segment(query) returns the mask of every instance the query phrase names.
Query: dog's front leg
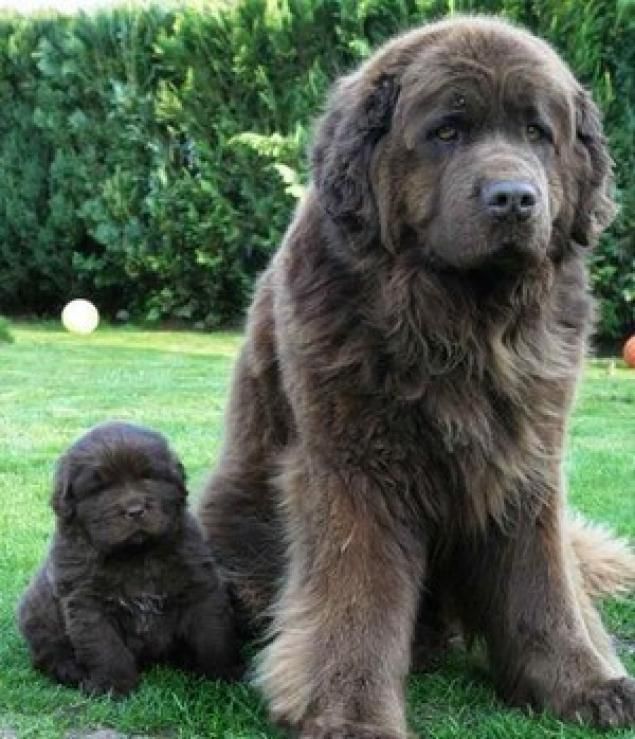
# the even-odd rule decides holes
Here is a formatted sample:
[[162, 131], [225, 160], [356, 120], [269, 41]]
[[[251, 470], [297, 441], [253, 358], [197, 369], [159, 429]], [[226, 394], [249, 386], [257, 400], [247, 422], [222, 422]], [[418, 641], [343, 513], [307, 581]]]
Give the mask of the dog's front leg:
[[273, 625], [274, 637], [260, 663], [259, 678], [275, 719], [296, 729], [303, 739], [403, 739], [406, 735], [403, 688], [408, 666], [418, 592], [423, 573], [423, 547], [409, 517], [398, 513], [400, 503], [396, 496], [388, 503], [379, 484], [361, 471], [333, 470], [327, 461], [299, 453], [288, 462], [282, 485], [290, 549], [286, 580], [278, 601]]
[[559, 481], [555, 474], [552, 484], [546, 479], [540, 487], [552, 493], [540, 506], [516, 510], [514, 525], [483, 536], [480, 543], [465, 548], [459, 570], [463, 571], [461, 585], [456, 588], [468, 628], [483, 634], [500, 691], [510, 702], [550, 710], [562, 718], [584, 721], [602, 727], [635, 727], [635, 680], [627, 677], [595, 612], [591, 613], [592, 604], [580, 600], [582, 591], [576, 564], [569, 555], [563, 519], [563, 497], [559, 490]]

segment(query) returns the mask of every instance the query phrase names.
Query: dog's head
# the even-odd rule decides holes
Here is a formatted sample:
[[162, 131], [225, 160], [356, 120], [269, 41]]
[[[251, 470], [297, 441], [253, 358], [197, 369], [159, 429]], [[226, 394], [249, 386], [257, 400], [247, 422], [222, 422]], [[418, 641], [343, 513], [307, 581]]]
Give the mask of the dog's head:
[[427, 263], [444, 269], [468, 270], [497, 261], [519, 263], [561, 257], [575, 244], [592, 245], [613, 216], [614, 208], [610, 197], [611, 167], [596, 106], [550, 46], [529, 34], [498, 20], [482, 18], [460, 18], [426, 26], [389, 43], [355, 73], [339, 82], [317, 132], [312, 161], [317, 196], [328, 216], [352, 237], [338, 242], [368, 246], [380, 242], [388, 252], [416, 250]]
[[139, 547], [171, 535], [180, 527], [187, 494], [183, 466], [159, 433], [129, 423], [113, 422], [95, 427], [77, 441], [59, 460], [56, 473], [52, 505], [60, 523], [82, 531], [97, 550], [107, 553], [125, 547]]

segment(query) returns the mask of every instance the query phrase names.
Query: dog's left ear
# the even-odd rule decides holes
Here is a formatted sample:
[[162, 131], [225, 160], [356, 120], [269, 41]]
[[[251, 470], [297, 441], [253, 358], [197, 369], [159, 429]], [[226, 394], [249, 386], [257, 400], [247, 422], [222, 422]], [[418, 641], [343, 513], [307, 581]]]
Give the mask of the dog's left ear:
[[311, 156], [314, 181], [320, 201], [328, 215], [337, 223], [356, 233], [361, 233], [377, 227], [376, 205], [370, 181], [370, 168], [373, 151], [377, 143], [390, 129], [392, 116], [399, 93], [399, 84], [393, 75], [383, 75], [371, 81], [357, 73], [340, 81], [331, 97], [326, 113], [318, 124]]
[[576, 168], [578, 179], [578, 199], [576, 204], [571, 234], [572, 239], [583, 246], [593, 246], [602, 232], [612, 221], [617, 211], [611, 193], [613, 181], [612, 172], [612, 162], [603, 133], [600, 114], [589, 93], [581, 89], [576, 96], [576, 134], [575, 153], [580, 165]]
[[69, 461], [66, 457], [62, 457], [57, 464], [54, 481], [54, 488], [51, 501], [52, 508], [57, 516], [60, 520], [67, 523], [71, 521], [75, 514], [76, 503], [73, 490], [72, 481], [72, 467]]

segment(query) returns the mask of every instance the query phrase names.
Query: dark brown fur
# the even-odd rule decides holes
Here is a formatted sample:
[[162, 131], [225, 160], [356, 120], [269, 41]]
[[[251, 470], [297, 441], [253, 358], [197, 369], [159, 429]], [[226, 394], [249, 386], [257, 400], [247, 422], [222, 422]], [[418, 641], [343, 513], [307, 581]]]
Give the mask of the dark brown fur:
[[164, 660], [211, 677], [235, 676], [239, 662], [232, 615], [227, 596], [197, 523], [186, 510], [186, 491], [183, 467], [160, 434], [128, 423], [110, 423], [95, 427], [73, 445], [58, 463], [52, 503], [56, 516], [56, 531], [49, 555], [25, 593], [19, 607], [19, 628], [27, 640], [34, 665], [60, 683], [79, 686], [87, 692], [125, 694], [136, 686], [141, 667]]
[[[435, 23], [392, 41], [337, 86], [319, 126], [313, 151], [313, 182], [272, 264], [261, 279], [249, 319], [247, 340], [236, 369], [223, 456], [203, 498], [200, 518], [233, 585], [245, 622], [256, 630], [270, 621], [270, 641], [259, 663], [259, 680], [275, 719], [296, 729], [302, 739], [401, 739], [406, 736], [403, 685], [409, 667], [416, 622], [419, 642], [449, 619], [458, 618], [465, 633], [485, 639], [497, 686], [509, 701], [606, 726], [635, 726], [635, 682], [625, 674], [585, 590], [566, 523], [561, 468], [566, 425], [593, 315], [583, 256], [612, 218], [611, 168], [596, 107], [551, 48], [529, 34], [493, 19], [470, 18]], [[493, 218], [483, 204], [487, 186], [512, 179], [529, 183], [538, 203], [529, 220]]]

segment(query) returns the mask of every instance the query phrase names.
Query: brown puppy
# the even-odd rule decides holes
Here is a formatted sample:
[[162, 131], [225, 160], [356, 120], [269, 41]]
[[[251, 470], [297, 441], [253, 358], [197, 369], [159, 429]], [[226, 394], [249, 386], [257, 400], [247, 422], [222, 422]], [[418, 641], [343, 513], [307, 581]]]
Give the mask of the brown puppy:
[[128, 423], [109, 423], [94, 428], [77, 441], [58, 463], [52, 503], [57, 518], [55, 535], [48, 557], [23, 596], [19, 609], [19, 628], [28, 642], [34, 665], [61, 683], [81, 686], [86, 692], [126, 694], [136, 686], [141, 667], [159, 661], [168, 661], [211, 677], [234, 675], [239, 666], [230, 605], [208, 549], [192, 516], [186, 510], [186, 487], [183, 467], [160, 434]]
[[[583, 586], [577, 558], [602, 553], [602, 541], [582, 528], [575, 541], [567, 529], [561, 465], [566, 426], [593, 313], [583, 255], [614, 215], [610, 192], [611, 168], [596, 107], [551, 47], [529, 34], [495, 19], [459, 18], [426, 26], [394, 40], [337, 85], [318, 129], [312, 157], [313, 181], [273, 262], [261, 279], [249, 319], [247, 339], [236, 369], [223, 456], [201, 504], [201, 518], [235, 589], [245, 620], [257, 627], [272, 615], [271, 640], [260, 663], [259, 679], [275, 719], [295, 728], [303, 739], [402, 739], [407, 735], [403, 691], [414, 636], [434, 634], [447, 618], [459, 618], [464, 631], [484, 639], [498, 688], [508, 700], [601, 726], [635, 726], [635, 681], [626, 676]], [[633, 575], [632, 562], [617, 549], [602, 563], [611, 574]]]

